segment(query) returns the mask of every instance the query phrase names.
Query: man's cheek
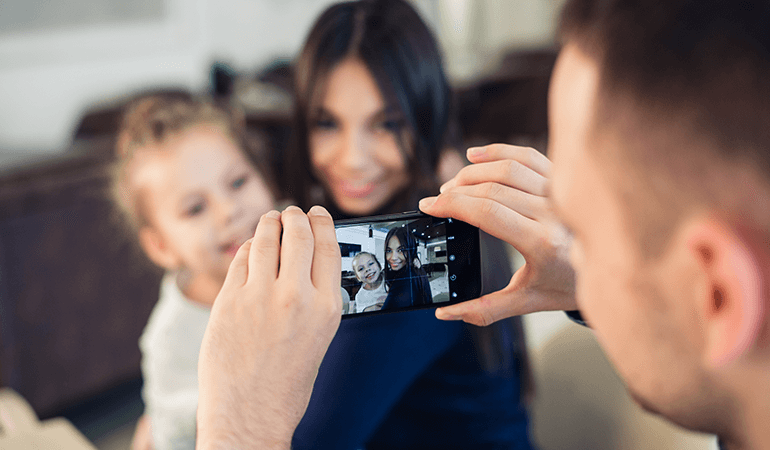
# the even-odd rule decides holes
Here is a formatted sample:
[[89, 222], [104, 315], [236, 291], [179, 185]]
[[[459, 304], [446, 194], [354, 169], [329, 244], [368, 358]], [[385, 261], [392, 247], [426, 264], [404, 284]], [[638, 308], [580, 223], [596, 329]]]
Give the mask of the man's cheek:
[[590, 267], [582, 266], [574, 266], [576, 275], [576, 301], [581, 313], [586, 321], [593, 322], [596, 315], [600, 312], [602, 296], [602, 289], [603, 283], [601, 277], [595, 277], [595, 272], [592, 271]]

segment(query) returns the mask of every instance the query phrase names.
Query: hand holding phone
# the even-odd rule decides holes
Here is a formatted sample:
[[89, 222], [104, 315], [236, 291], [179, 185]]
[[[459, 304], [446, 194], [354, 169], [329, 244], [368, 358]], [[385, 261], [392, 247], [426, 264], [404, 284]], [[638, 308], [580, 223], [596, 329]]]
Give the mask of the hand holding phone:
[[417, 212], [410, 212], [384, 216], [369, 217], [334, 222], [342, 257], [341, 286], [350, 299], [345, 317], [357, 316], [424, 308], [457, 303], [478, 297], [481, 291], [479, 240], [478, 229], [461, 221], [448, 218], [436, 218]]
[[437, 310], [436, 317], [446, 320], [461, 320], [481, 326], [509, 317], [539, 311], [576, 309], [574, 272], [568, 260], [571, 238], [552, 211], [547, 195], [551, 163], [546, 157], [533, 149], [501, 144], [468, 149], [467, 156], [473, 164], [462, 169], [457, 176], [442, 186], [440, 196], [423, 199], [419, 206], [423, 212], [439, 217], [453, 217], [477, 226], [482, 230], [509, 243], [521, 253], [526, 262], [514, 275], [506, 288], [475, 300]]
[[198, 366], [199, 386], [197, 433], [198, 446], [205, 448], [264, 448], [289, 447], [295, 429], [307, 407], [320, 364], [340, 322], [341, 299], [336, 277], [339, 272], [340, 254], [335, 239], [332, 218], [325, 209], [315, 205], [306, 215], [298, 207], [290, 206], [282, 213], [272, 211], [262, 216], [252, 239], [241, 246], [230, 266], [223, 286], [214, 303], [202, 344]]

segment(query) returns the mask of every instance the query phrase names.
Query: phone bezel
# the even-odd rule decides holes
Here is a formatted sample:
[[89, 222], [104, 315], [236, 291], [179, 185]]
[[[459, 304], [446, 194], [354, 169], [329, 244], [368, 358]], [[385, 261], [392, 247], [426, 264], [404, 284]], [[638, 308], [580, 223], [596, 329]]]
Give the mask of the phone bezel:
[[[334, 221], [335, 229], [345, 226], [364, 225], [379, 222], [408, 221], [428, 218], [438, 221], [446, 221], [445, 229], [446, 235], [449, 293], [450, 297], [448, 301], [426, 305], [412, 306], [396, 309], [381, 310], [351, 314], [343, 314], [342, 319], [362, 317], [447, 306], [478, 298], [482, 292], [481, 259], [480, 241], [478, 228], [469, 224], [455, 219], [434, 217], [418, 211], [411, 211], [399, 213], [338, 220]], [[457, 276], [456, 280], [450, 279], [453, 274]], [[450, 260], [450, 255], [455, 255], [455, 260]], [[453, 292], [457, 292], [457, 297], [452, 297]]]

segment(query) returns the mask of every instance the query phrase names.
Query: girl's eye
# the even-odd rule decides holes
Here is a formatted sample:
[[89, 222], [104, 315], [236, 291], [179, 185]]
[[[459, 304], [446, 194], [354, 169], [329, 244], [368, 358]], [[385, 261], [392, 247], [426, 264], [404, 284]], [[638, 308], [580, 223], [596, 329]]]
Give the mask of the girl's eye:
[[186, 210], [186, 215], [189, 217], [193, 217], [198, 215], [202, 213], [205, 207], [205, 206], [202, 201], [193, 205]]
[[247, 179], [246, 175], [238, 178], [231, 183], [232, 188], [234, 189], [238, 189], [242, 187], [245, 183]]

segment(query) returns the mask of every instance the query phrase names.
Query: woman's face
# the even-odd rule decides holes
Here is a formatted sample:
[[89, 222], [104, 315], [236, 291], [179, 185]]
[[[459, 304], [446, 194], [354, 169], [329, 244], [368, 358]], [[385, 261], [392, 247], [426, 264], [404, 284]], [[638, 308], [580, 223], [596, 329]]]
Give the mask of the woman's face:
[[404, 125], [400, 112], [387, 106], [375, 81], [366, 65], [357, 58], [349, 58], [340, 62], [330, 73], [322, 100], [314, 122], [309, 124], [309, 143], [310, 157], [314, 172], [320, 179], [338, 207], [344, 212], [351, 215], [366, 215], [375, 212], [387, 203], [394, 195], [408, 184], [409, 180], [405, 159], [398, 145], [398, 138]]
[[359, 281], [370, 285], [376, 283], [380, 276], [381, 270], [380, 266], [372, 256], [367, 254], [361, 254], [355, 261], [354, 267], [355, 273]]
[[387, 243], [385, 254], [385, 258], [391, 269], [395, 271], [399, 270], [405, 267], [407, 261], [406, 252], [403, 248], [397, 236], [392, 236]]

